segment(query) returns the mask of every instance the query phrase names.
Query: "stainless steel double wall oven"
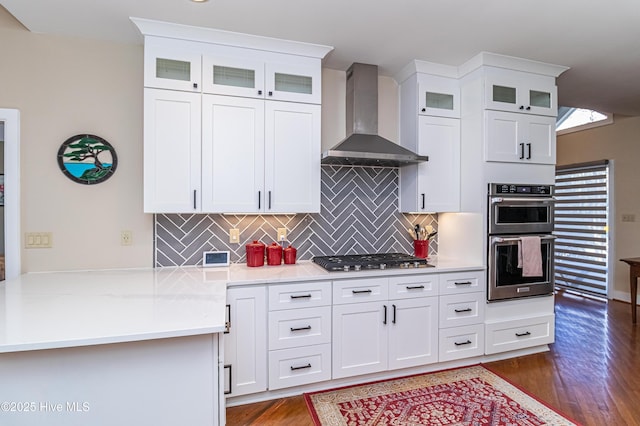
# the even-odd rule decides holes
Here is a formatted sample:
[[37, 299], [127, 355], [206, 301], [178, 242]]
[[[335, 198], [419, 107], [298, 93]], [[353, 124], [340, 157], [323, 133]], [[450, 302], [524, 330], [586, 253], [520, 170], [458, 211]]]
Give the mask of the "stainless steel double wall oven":
[[[493, 301], [531, 296], [552, 294], [554, 286], [554, 238], [552, 234], [554, 226], [554, 186], [548, 185], [499, 184], [498, 183], [489, 184], [488, 205], [488, 257], [487, 261], [488, 271], [488, 300]], [[540, 240], [542, 264], [542, 276], [534, 277], [523, 276], [522, 269], [518, 267], [518, 243], [523, 236], [538, 236]]]

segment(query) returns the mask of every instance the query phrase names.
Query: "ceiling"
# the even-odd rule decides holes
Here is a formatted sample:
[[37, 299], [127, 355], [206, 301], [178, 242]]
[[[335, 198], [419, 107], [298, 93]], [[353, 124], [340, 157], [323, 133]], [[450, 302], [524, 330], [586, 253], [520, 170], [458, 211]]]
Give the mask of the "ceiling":
[[345, 71], [352, 62], [378, 64], [380, 74], [392, 76], [411, 60], [416, 59], [451, 65], [460, 65], [481, 51], [487, 51], [571, 67], [558, 80], [559, 104], [627, 115], [640, 115], [640, 2], [633, 0], [584, 1], [574, 0], [313, 0], [210, 0], [204, 4], [185, 0], [0, 0], [1, 4], [31, 32], [111, 40], [129, 43], [142, 43], [142, 37], [128, 17], [137, 17], [333, 46], [334, 50], [325, 58], [324, 67]]

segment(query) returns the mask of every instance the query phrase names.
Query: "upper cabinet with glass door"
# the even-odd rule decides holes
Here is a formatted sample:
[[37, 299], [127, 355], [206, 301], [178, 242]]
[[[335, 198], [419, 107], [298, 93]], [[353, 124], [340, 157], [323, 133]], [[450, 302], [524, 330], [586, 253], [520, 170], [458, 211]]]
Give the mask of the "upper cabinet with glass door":
[[458, 81], [454, 79], [424, 74], [417, 74], [418, 92], [418, 115], [425, 115], [456, 118], [460, 118], [460, 90]]
[[238, 57], [229, 57], [222, 55], [205, 55], [203, 59], [203, 91], [207, 93], [304, 103], [321, 104], [321, 68], [319, 59], [271, 53], [263, 59], [253, 53], [252, 58]]
[[557, 116], [557, 89], [554, 77], [516, 71], [494, 68], [487, 71], [485, 82], [485, 105], [486, 109], [526, 113], [531, 114], [553, 116]]
[[149, 37], [145, 40], [144, 55], [144, 86], [148, 87], [193, 92], [201, 92], [201, 56], [197, 43], [183, 42], [178, 42], [174, 40]]

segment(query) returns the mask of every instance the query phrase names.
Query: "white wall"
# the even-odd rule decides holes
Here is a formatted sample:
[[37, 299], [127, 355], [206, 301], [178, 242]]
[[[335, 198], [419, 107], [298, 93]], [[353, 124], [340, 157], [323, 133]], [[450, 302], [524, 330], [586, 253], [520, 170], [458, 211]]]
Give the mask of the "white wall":
[[[22, 272], [74, 269], [152, 266], [152, 216], [142, 212], [142, 47], [34, 34], [27, 31], [0, 7], [0, 49], [3, 64], [0, 68], [0, 107], [18, 109], [21, 113], [21, 234], [28, 232], [53, 232], [53, 249], [22, 249]], [[56, 159], [58, 148], [69, 137], [84, 132], [98, 134], [114, 145], [119, 157], [118, 169], [112, 178], [94, 186], [81, 185], [71, 181], [60, 172]], [[120, 246], [120, 230], [133, 230], [134, 245]]]
[[[614, 124], [563, 135], [557, 137], [557, 164], [562, 165], [607, 159], [615, 162], [614, 173], [611, 177], [614, 186], [615, 214], [613, 225], [615, 258], [610, 258], [610, 266], [614, 269], [613, 298], [629, 301], [629, 266], [619, 261], [620, 258], [640, 256], [640, 196], [638, 190], [638, 170], [640, 163], [640, 144], [637, 139], [640, 134], [640, 117], [629, 117], [615, 116]], [[636, 215], [636, 222], [621, 222], [621, 215], [630, 213]]]

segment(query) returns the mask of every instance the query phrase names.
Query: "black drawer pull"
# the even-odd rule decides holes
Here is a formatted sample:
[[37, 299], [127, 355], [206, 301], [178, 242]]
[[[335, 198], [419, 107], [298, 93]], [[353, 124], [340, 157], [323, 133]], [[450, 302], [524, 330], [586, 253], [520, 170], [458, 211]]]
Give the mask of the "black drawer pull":
[[466, 308], [464, 309], [455, 309], [456, 314], [457, 313], [470, 312], [473, 310], [470, 308]]
[[310, 363], [308, 364], [303, 366], [295, 367], [291, 366], [290, 369], [292, 371], [304, 369], [311, 368], [311, 364]]
[[311, 330], [311, 325], [307, 325], [309, 326], [302, 327], [298, 327], [296, 328], [292, 327], [290, 328], [291, 332], [306, 330]]
[[372, 293], [372, 290], [370, 289], [366, 289], [368, 290], [352, 290], [352, 293], [355, 294], [363, 294]]
[[460, 285], [470, 285], [473, 283], [470, 281], [466, 281], [462, 282], [457, 282], [453, 283], [457, 286]]
[[464, 342], [455, 342], [453, 343], [457, 346], [467, 345], [473, 343], [469, 340], [468, 340]]
[[306, 294], [304, 295], [290, 295], [290, 298], [293, 299], [310, 298], [313, 296], [310, 294]]
[[527, 331], [523, 333], [516, 333], [514, 334], [518, 337], [528, 336], [532, 334], [531, 333]]
[[420, 289], [424, 289], [425, 287], [424, 285], [421, 285], [417, 286], [406, 286], [406, 289], [409, 290]]

